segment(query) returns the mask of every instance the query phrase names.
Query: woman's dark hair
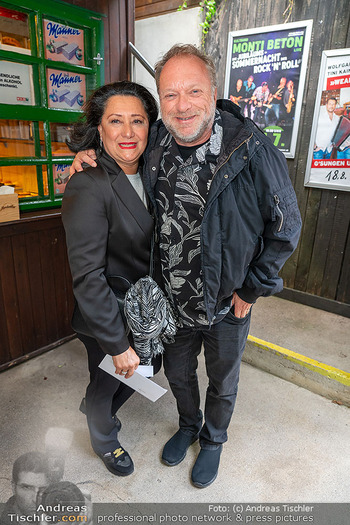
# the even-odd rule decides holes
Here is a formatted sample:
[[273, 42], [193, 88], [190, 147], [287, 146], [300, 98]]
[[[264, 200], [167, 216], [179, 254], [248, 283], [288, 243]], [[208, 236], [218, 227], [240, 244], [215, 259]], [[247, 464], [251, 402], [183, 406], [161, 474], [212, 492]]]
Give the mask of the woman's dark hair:
[[73, 129], [69, 138], [66, 142], [71, 151], [76, 152], [90, 148], [97, 150], [100, 146], [100, 138], [98, 128], [101, 122], [108, 99], [114, 95], [133, 96], [139, 99], [142, 103], [148, 118], [150, 127], [158, 118], [158, 106], [152, 94], [143, 85], [128, 81], [120, 81], [105, 85], [95, 90], [84, 105], [84, 116], [73, 125]]

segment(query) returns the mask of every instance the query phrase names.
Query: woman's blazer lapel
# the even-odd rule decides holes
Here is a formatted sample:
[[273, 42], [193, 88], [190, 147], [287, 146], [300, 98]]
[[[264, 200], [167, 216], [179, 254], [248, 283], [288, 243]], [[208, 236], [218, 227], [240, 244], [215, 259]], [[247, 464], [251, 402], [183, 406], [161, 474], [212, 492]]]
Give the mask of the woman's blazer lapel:
[[149, 236], [150, 227], [151, 229], [153, 224], [153, 219], [125, 174], [121, 171], [117, 176], [113, 177], [111, 181], [112, 187], [117, 196], [122, 203], [128, 210], [144, 233]]

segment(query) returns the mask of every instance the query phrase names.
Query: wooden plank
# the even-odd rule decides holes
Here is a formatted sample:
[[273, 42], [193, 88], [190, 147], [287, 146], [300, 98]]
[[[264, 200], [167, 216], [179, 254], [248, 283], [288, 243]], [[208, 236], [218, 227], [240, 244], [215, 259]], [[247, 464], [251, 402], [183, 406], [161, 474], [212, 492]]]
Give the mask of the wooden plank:
[[[128, 34], [128, 42], [135, 43], [135, 2], [134, 0], [131, 2], [127, 2], [127, 14]], [[132, 73], [132, 60], [131, 53], [128, 45], [127, 52], [127, 77], [130, 81]]]
[[[2, 274], [0, 270], [0, 365], [11, 360], [8, 332], [7, 327], [7, 323], [5, 307], [3, 294], [2, 292], [3, 288], [2, 284]], [[0, 250], [1, 248], [1, 241], [0, 243]], [[7, 279], [4, 275], [3, 278]]]
[[117, 81], [123, 79], [120, 77], [121, 67], [121, 61], [120, 38], [120, 1], [112, 0], [109, 4], [108, 17], [110, 22], [109, 29], [109, 34], [108, 36], [110, 44], [109, 48], [110, 50], [110, 81], [112, 82]]
[[[154, 16], [158, 16], [164, 14], [172, 12], [176, 12], [181, 4], [181, 0], [159, 0], [161, 1], [154, 2], [154, 1], [141, 4], [138, 2], [136, 2], [135, 13], [135, 19], [138, 20]], [[187, 2], [188, 8], [196, 7], [201, 3], [197, 1], [189, 0]]]
[[42, 348], [40, 348], [29, 354], [23, 355], [16, 359], [7, 362], [3, 364], [0, 363], [0, 372], [4, 371], [15, 366], [24, 362], [31, 358], [36, 357], [44, 353], [52, 350], [57, 347], [64, 344], [73, 339], [76, 338], [76, 334], [71, 334], [58, 340], [53, 343]]
[[26, 235], [25, 239], [27, 255], [27, 259], [29, 278], [29, 283], [32, 300], [33, 329], [35, 334], [35, 349], [43, 347], [48, 343], [47, 331], [45, 317], [44, 313], [45, 309], [44, 291], [43, 287], [42, 270], [42, 263], [40, 255], [40, 233], [36, 232], [33, 232]]
[[280, 273], [280, 275], [283, 279], [283, 283], [285, 287], [294, 288], [295, 276], [298, 266], [298, 262], [299, 254], [297, 250], [296, 250], [288, 260], [287, 262], [282, 269]]
[[[17, 223], [17, 229], [21, 232], [7, 237], [0, 237], [0, 364], [16, 361], [23, 356], [27, 356], [38, 349], [52, 344], [56, 341], [73, 333], [70, 324], [73, 307], [73, 299], [71, 279], [66, 252], [64, 232], [60, 216], [54, 220], [44, 220], [28, 222], [25, 225]], [[26, 233], [22, 233], [24, 225]], [[29, 232], [31, 226], [34, 231]]]
[[[11, 238], [0, 238], [0, 254], [1, 252], [0, 263], [1, 285], [2, 300], [4, 307], [4, 316], [6, 321], [7, 329], [8, 347], [10, 350], [10, 356], [12, 360], [23, 354], [22, 340], [21, 337], [20, 321], [18, 313], [18, 301], [15, 274], [13, 264], [13, 256]], [[7, 357], [1, 354], [1, 361]]]
[[59, 338], [57, 319], [58, 313], [56, 308], [55, 295], [55, 285], [52, 273], [52, 266], [54, 251], [53, 246], [57, 240], [50, 229], [50, 231], [43, 231], [40, 237], [40, 256], [42, 263], [42, 276], [44, 296], [44, 310], [42, 313], [45, 318], [46, 328], [47, 332], [48, 344], [55, 341]]
[[68, 310], [68, 304], [67, 300], [68, 292], [66, 280], [66, 273], [65, 268], [67, 264], [66, 256], [65, 239], [64, 233], [62, 229], [56, 229], [54, 238], [58, 240], [52, 246], [52, 273], [51, 275], [54, 282], [55, 298], [55, 302], [57, 314], [57, 328], [59, 334], [65, 334], [70, 324], [70, 320]]
[[30, 285], [30, 278], [28, 270], [28, 256], [26, 248], [25, 235], [17, 235], [12, 238], [13, 263], [15, 274], [17, 295], [18, 297], [18, 312], [20, 324], [20, 329], [22, 341], [22, 345], [26, 353], [30, 352], [36, 349], [36, 344], [34, 331], [33, 312], [33, 308]]
[[129, 52], [128, 45], [129, 38], [128, 37], [127, 12], [127, 7], [125, 1], [120, 1], [119, 4], [119, 73], [118, 80], [125, 79], [127, 74], [128, 56]]
[[[159, 5], [168, 3], [169, 5], [174, 1], [172, 0], [135, 0], [135, 6], [136, 8], [146, 6], [155, 5]], [[200, 0], [189, 0], [187, 3], [188, 6], [191, 3], [195, 3], [200, 4]], [[177, 6], [183, 5], [182, 4], [182, 0], [177, 0]]]
[[111, 82], [110, 69], [110, 57], [111, 53], [110, 44], [111, 44], [109, 36], [110, 34], [110, 19], [108, 15], [109, 5], [109, 0], [101, 0], [100, 4], [101, 6], [101, 13], [106, 15], [103, 19], [104, 43], [104, 70], [105, 76], [104, 83], [106, 84]]
[[326, 263], [331, 237], [331, 231], [330, 226], [333, 221], [335, 212], [334, 203], [334, 195], [332, 191], [324, 191], [322, 194], [314, 243], [306, 290], [309, 293], [317, 295], [321, 295], [322, 284], [324, 276]]
[[348, 229], [347, 236], [347, 242], [346, 247], [344, 253], [344, 260], [340, 274], [338, 287], [336, 299], [341, 302], [350, 304], [350, 232]]
[[51, 215], [37, 218], [25, 219], [9, 224], [0, 225], [0, 238], [8, 238], [12, 236], [25, 234], [30, 232], [37, 231], [37, 232], [51, 228], [54, 228], [61, 224], [61, 217], [60, 213], [56, 213], [55, 215]]
[[68, 319], [66, 330], [66, 335], [73, 333], [71, 326], [71, 322], [74, 306], [74, 300], [73, 289], [72, 278], [68, 261], [68, 258], [66, 254], [65, 274], [65, 278], [67, 294], [67, 313]]
[[134, 18], [130, 19], [130, 13], [134, 13], [134, 0], [130, 0], [129, 5], [127, 0], [111, 0], [109, 4], [109, 10], [108, 15], [110, 23], [109, 28], [110, 52], [110, 79], [112, 82], [128, 78], [129, 72], [128, 70], [129, 58], [128, 41], [133, 41], [134, 36], [133, 33]]
[[[322, 190], [317, 190], [305, 188], [304, 183], [310, 136], [313, 120], [314, 105], [319, 74], [321, 49], [323, 45], [322, 41], [323, 37], [317, 25], [319, 5], [315, 3], [303, 3], [298, 5], [294, 4], [292, 21], [314, 18], [314, 23], [311, 42], [302, 107], [295, 158], [287, 161], [290, 174], [296, 193], [303, 222], [302, 236], [299, 245], [293, 258], [298, 257], [298, 262], [295, 271], [294, 284], [290, 275], [289, 285], [303, 291], [307, 291], [307, 280], [310, 267], [314, 242], [315, 229], [317, 222]], [[323, 16], [326, 9], [324, 4], [319, 15]], [[285, 271], [288, 271], [291, 262], [287, 261]]]
[[[335, 5], [336, 11], [331, 28], [331, 44], [332, 48], [338, 48], [339, 43], [343, 42], [346, 43], [347, 39], [350, 39], [349, 26], [349, 0], [337, 0]], [[345, 43], [344, 47], [349, 47]]]
[[315, 239], [318, 213], [319, 209], [321, 190], [313, 189], [308, 192], [309, 198], [305, 212], [303, 229], [298, 251], [298, 263], [294, 285], [296, 289], [306, 292], [308, 275], [311, 262], [312, 252]]
[[284, 288], [284, 290], [275, 296], [290, 301], [320, 309], [326, 311], [349, 318], [350, 318], [350, 304], [345, 304], [341, 302], [328, 299], [318, 296], [299, 291], [294, 289]]
[[331, 229], [330, 237], [330, 241], [320, 296], [335, 300], [337, 296], [338, 282], [343, 264], [350, 266], [350, 260], [344, 259], [344, 253], [346, 250], [346, 244], [348, 237], [350, 218], [349, 196], [341, 192], [334, 192], [333, 198], [336, 199], [337, 204]]

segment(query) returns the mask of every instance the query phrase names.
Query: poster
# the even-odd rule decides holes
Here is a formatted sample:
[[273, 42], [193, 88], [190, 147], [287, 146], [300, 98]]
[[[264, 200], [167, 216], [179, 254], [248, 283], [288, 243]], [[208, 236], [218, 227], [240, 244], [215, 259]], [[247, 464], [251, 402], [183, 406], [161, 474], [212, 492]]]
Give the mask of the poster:
[[34, 105], [34, 94], [32, 76], [32, 66], [30, 65], [6, 61], [0, 61], [0, 100], [2, 104]]
[[85, 75], [47, 68], [47, 73], [48, 105], [51, 108], [81, 110], [86, 98], [86, 86]]
[[305, 185], [322, 188], [350, 191], [350, 49], [339, 49], [328, 51], [323, 51], [310, 141], [305, 180]]
[[80, 29], [75, 28], [52, 21], [44, 19], [43, 22], [43, 27], [45, 54], [45, 58], [49, 60], [65, 62], [70, 64], [79, 65], [85, 65], [84, 60], [84, 31]]
[[224, 96], [239, 105], [243, 114], [247, 117], [251, 118], [284, 154], [288, 158], [294, 158], [298, 131], [312, 27], [312, 19], [302, 22], [277, 25], [232, 32], [229, 32]]
[[54, 191], [55, 195], [63, 194], [70, 175], [69, 174], [70, 164], [53, 164], [53, 171]]

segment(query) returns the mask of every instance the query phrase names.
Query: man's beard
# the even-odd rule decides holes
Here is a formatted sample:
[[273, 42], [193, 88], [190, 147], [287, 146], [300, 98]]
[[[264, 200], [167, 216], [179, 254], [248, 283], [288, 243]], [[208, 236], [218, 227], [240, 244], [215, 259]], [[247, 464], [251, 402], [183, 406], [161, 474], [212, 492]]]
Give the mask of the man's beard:
[[[162, 119], [165, 126], [170, 133], [175, 138], [176, 142], [180, 142], [190, 144], [199, 140], [206, 130], [212, 127], [214, 121], [215, 111], [215, 103], [213, 103], [210, 109], [210, 113], [205, 113], [204, 120], [198, 124], [198, 128], [193, 131], [191, 135], [188, 134], [184, 135], [174, 126], [173, 126], [169, 117], [164, 117], [162, 114]], [[182, 115], [176, 111], [175, 116], [180, 116]], [[197, 115], [197, 113], [192, 113], [192, 115]], [[185, 117], [185, 115], [182, 116]]]

